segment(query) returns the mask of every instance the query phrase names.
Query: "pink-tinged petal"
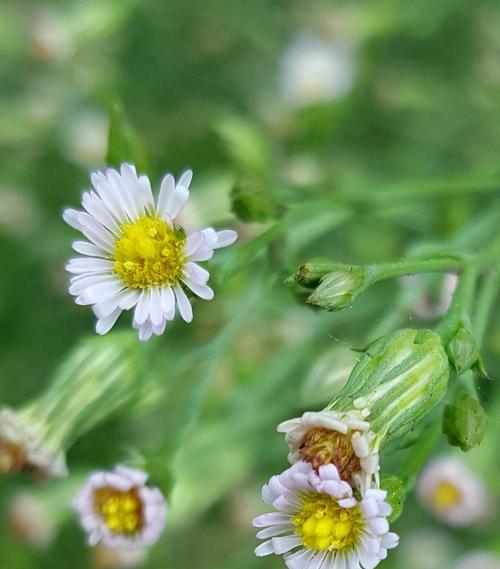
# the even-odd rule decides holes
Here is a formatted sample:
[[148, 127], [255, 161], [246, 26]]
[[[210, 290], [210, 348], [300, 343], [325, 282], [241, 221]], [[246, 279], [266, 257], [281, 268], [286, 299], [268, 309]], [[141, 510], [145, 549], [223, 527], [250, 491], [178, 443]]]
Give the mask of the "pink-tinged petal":
[[82, 292], [81, 297], [82, 301], [86, 304], [93, 304], [107, 299], [117, 294], [124, 288], [122, 282], [118, 280], [114, 280], [103, 283], [92, 285]]
[[150, 320], [147, 320], [139, 329], [139, 340], [143, 342], [148, 341], [151, 337], [153, 333], [153, 329], [152, 324]]
[[193, 283], [200, 285], [205, 285], [208, 281], [210, 276], [210, 272], [193, 262], [190, 261], [185, 264], [184, 268], [184, 272], [185, 276], [189, 278]]
[[166, 319], [170, 321], [174, 319], [175, 313], [175, 296], [173, 291], [170, 286], [166, 286], [161, 289], [161, 306]]
[[274, 553], [273, 545], [271, 540], [268, 541], [263, 543], [258, 546], [255, 550], [255, 555], [259, 557], [264, 556], [266, 556]]
[[140, 327], [148, 320], [150, 307], [149, 298], [149, 291], [143, 290], [140, 294], [136, 307], [134, 315], [134, 322]]
[[212, 300], [214, 297], [214, 293], [212, 289], [207, 285], [199, 285], [193, 282], [191, 279], [185, 278], [183, 281], [189, 288], [191, 291], [204, 300]]

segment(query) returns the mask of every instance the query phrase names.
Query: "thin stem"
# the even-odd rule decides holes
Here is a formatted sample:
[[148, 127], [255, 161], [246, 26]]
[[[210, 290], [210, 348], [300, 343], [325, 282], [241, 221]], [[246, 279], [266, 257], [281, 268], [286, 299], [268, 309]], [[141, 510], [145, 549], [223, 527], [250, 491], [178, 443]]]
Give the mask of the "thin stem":
[[415, 259], [403, 260], [395, 262], [373, 264], [366, 267], [372, 283], [374, 283], [391, 278], [426, 272], [437, 272], [455, 269], [460, 269], [466, 261], [456, 256], [442, 256], [434, 258], [419, 260]]
[[451, 339], [461, 321], [469, 323], [469, 315], [478, 276], [478, 271], [475, 263], [470, 263], [463, 271], [457, 287], [453, 296], [453, 299], [447, 313], [435, 330], [441, 337], [445, 345]]

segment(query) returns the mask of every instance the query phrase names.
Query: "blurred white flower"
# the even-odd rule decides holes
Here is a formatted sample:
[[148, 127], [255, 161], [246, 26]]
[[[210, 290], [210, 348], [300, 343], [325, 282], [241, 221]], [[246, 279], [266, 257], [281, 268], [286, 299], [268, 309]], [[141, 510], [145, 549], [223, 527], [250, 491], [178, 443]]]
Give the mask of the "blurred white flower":
[[30, 420], [29, 413], [16, 412], [6, 408], [0, 410], [0, 472], [5, 473], [30, 472], [40, 479], [65, 476], [67, 471], [64, 451], [56, 446], [52, 446], [45, 438], [46, 434], [44, 427], [36, 422]]
[[93, 167], [104, 163], [107, 149], [108, 129], [108, 121], [106, 117], [103, 113], [89, 111], [80, 113], [67, 121], [62, 137], [63, 153], [71, 160], [76, 163], [86, 167]]
[[281, 88], [283, 100], [294, 106], [305, 106], [340, 98], [352, 88], [354, 81], [354, 56], [352, 44], [341, 42], [331, 43], [318, 38], [311, 37], [295, 39], [282, 55], [281, 68]]
[[146, 551], [142, 549], [110, 549], [104, 546], [99, 545], [92, 550], [91, 566], [97, 569], [114, 569], [140, 566], [144, 563], [147, 557]]
[[24, 237], [32, 232], [36, 226], [39, 216], [35, 201], [30, 193], [16, 189], [0, 188], [0, 232], [4, 232], [13, 237]]
[[31, 50], [32, 54], [36, 59], [61, 61], [70, 57], [73, 52], [73, 44], [68, 21], [64, 18], [62, 14], [47, 6], [40, 6], [35, 12], [32, 17], [31, 26]]
[[278, 431], [285, 434], [285, 439], [289, 448], [288, 460], [292, 464], [302, 460], [311, 464], [314, 469], [318, 469], [323, 465], [334, 464], [342, 480], [351, 481], [365, 489], [372, 485], [373, 478], [378, 479], [378, 453], [373, 451], [372, 446], [374, 435], [370, 430], [370, 425], [357, 410], [345, 413], [328, 410], [318, 412], [306, 412], [299, 418], [295, 418], [281, 423], [278, 427]]
[[417, 494], [420, 500], [441, 520], [452, 525], [463, 526], [479, 522], [487, 518], [490, 512], [487, 492], [482, 480], [459, 459], [451, 457], [443, 457], [430, 461], [420, 475], [417, 481]]
[[9, 526], [17, 538], [28, 545], [38, 549], [42, 549], [48, 547], [54, 540], [56, 532], [55, 526], [52, 519], [47, 511], [45, 503], [37, 497], [35, 493], [24, 491], [15, 493], [9, 502], [8, 509], [8, 518]]
[[[411, 311], [420, 318], [425, 319], [439, 318], [445, 314], [449, 307], [456, 287], [458, 282], [458, 275], [454, 273], [446, 273], [442, 278], [441, 291], [437, 302], [432, 300], [428, 291], [424, 291], [417, 300], [411, 307]], [[409, 275], [400, 278], [399, 281], [403, 288], [408, 288], [409, 285], [417, 280], [421, 280], [426, 277], [423, 275]]]
[[140, 471], [122, 466], [118, 466], [111, 472], [100, 471], [92, 474], [74, 502], [74, 508], [79, 515], [82, 528], [87, 532], [89, 545], [94, 546], [100, 543], [109, 549], [141, 548], [151, 546], [160, 538], [165, 526], [167, 514], [167, 506], [164, 498], [159, 489], [146, 486], [148, 475]]
[[500, 557], [499, 557], [487, 552], [482, 552], [480, 551], [471, 553], [465, 556], [461, 559], [455, 569], [500, 569]]
[[85, 192], [82, 201], [85, 212], [66, 208], [63, 217], [69, 225], [82, 232], [89, 241], [73, 242], [73, 249], [85, 257], [71, 258], [66, 268], [73, 275], [69, 289], [77, 304], [92, 306], [97, 319], [96, 332], [105, 335], [114, 325], [123, 310], [135, 308], [133, 326], [139, 333], [139, 340], [146, 341], [153, 335], [163, 335], [167, 321], [174, 320], [176, 306], [183, 320], [191, 323], [193, 316], [192, 307], [185, 290], [187, 289], [204, 300], [211, 300], [215, 294], [207, 284], [210, 274], [196, 262], [211, 259], [215, 250], [233, 244], [238, 234], [231, 230], [218, 231], [208, 228], [187, 234], [175, 221], [187, 202], [192, 171], [185, 172], [176, 184], [173, 175], [167, 174], [163, 179], [156, 205], [148, 176], [138, 176], [134, 166], [124, 163], [119, 172], [112, 169], [92, 174], [91, 178], [95, 191]]
[[351, 486], [340, 478], [337, 470], [332, 464], [320, 467], [317, 473], [310, 464], [300, 461], [278, 476], [273, 476], [263, 488], [262, 497], [266, 503], [272, 506], [278, 511], [261, 515], [254, 519], [253, 525], [261, 528], [256, 537], [267, 540], [255, 549], [257, 557], [272, 554], [283, 555], [288, 569], [309, 569], [313, 568], [332, 569], [358, 569], [360, 564], [366, 569], [374, 569], [387, 555], [387, 550], [396, 547], [399, 542], [398, 536], [390, 531], [387, 519], [392, 510], [386, 502], [386, 492], [376, 489], [368, 489], [360, 500], [354, 497]]

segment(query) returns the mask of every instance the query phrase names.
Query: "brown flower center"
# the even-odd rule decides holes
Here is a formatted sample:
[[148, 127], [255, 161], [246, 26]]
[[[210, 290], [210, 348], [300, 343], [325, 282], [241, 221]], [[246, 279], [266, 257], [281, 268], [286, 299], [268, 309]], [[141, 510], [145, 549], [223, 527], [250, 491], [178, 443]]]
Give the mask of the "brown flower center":
[[302, 459], [310, 463], [316, 469], [323, 465], [332, 464], [338, 469], [339, 475], [343, 480], [349, 480], [352, 474], [361, 470], [360, 460], [355, 453], [351, 443], [353, 431], [350, 431], [345, 435], [336, 431], [320, 427], [311, 430], [306, 434], [299, 448], [300, 454]]

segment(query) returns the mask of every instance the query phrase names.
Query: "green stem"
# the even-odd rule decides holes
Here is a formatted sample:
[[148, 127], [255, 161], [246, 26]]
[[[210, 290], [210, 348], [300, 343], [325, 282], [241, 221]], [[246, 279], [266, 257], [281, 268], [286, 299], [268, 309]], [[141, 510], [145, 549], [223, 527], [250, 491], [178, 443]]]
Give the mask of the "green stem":
[[432, 259], [415, 260], [411, 259], [385, 263], [374, 264], [366, 266], [372, 284], [384, 280], [396, 277], [427, 272], [436, 272], [460, 269], [465, 261], [457, 256], [443, 256]]
[[469, 324], [469, 314], [473, 299], [478, 275], [478, 270], [475, 263], [470, 263], [464, 268], [457, 287], [453, 296], [453, 299], [447, 313], [435, 330], [441, 337], [444, 345], [448, 342], [456, 331], [461, 321]]

